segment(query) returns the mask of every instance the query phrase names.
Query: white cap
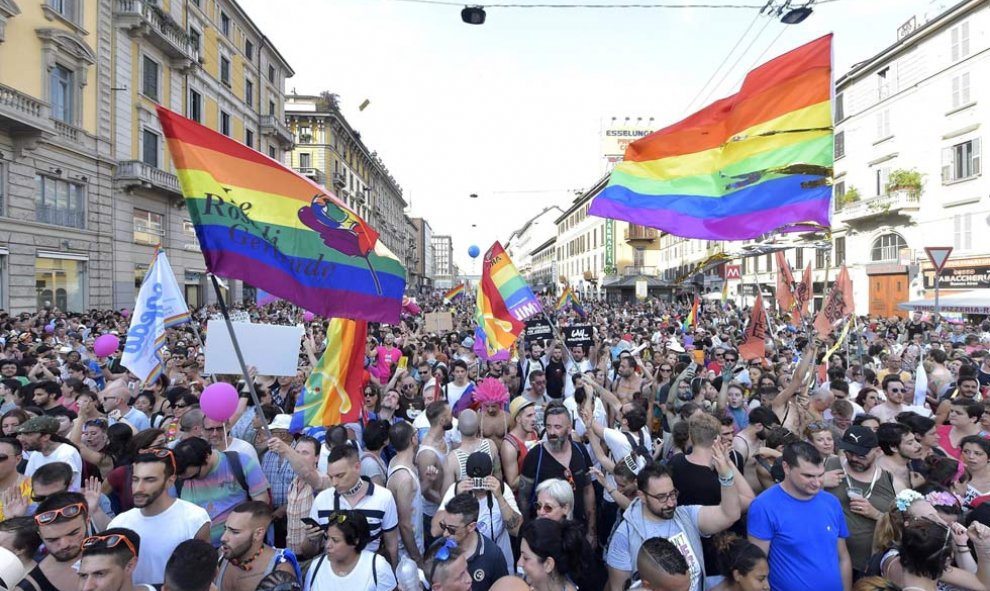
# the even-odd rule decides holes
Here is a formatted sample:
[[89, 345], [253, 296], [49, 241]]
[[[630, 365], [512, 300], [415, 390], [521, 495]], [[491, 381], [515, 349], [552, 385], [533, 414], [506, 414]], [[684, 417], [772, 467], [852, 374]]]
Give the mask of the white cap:
[[269, 424], [268, 428], [272, 430], [276, 429], [289, 430], [290, 425], [291, 423], [292, 415], [286, 414], [277, 414], [274, 418], [270, 424]]

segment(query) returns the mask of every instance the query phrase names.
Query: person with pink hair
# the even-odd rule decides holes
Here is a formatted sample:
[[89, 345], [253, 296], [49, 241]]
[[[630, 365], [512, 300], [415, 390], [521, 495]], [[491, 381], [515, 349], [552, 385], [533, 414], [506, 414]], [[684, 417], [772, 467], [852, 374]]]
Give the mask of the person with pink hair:
[[509, 399], [508, 389], [500, 379], [488, 377], [480, 382], [474, 394], [474, 400], [478, 408], [480, 417], [482, 436], [493, 440], [499, 450], [508, 430], [508, 418], [506, 409]]

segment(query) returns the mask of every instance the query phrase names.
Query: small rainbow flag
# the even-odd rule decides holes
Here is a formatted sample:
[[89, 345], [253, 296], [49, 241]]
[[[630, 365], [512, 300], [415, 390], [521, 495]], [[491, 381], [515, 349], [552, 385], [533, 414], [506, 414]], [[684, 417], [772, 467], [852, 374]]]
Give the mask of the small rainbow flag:
[[445, 302], [453, 302], [458, 298], [463, 296], [465, 292], [466, 287], [464, 283], [462, 283], [454, 287], [445, 293], [443, 298]]
[[689, 328], [697, 324], [698, 314], [700, 303], [700, 297], [696, 294], [690, 311], [683, 324], [683, 328], [684, 332], [687, 332]]
[[571, 287], [567, 286], [557, 301], [555, 308], [557, 311], [562, 310], [569, 305], [573, 311], [577, 313], [582, 318], [586, 317], [586, 313], [582, 306], [581, 306], [576, 293], [574, 293]]
[[831, 34], [783, 54], [748, 73], [738, 93], [711, 104], [682, 121], [631, 143], [610, 177], [609, 184], [594, 200], [588, 213], [658, 228], [681, 237], [721, 240], [751, 239], [777, 229], [803, 230], [800, 221], [829, 226], [833, 158]]
[[500, 243], [497, 240], [485, 254], [483, 261], [482, 277], [477, 291], [476, 323], [485, 334], [489, 354], [494, 355], [500, 350], [509, 350], [522, 330], [525, 320], [542, 311], [542, 305], [518, 271]]
[[159, 106], [157, 111], [207, 267], [215, 275], [239, 279], [321, 316], [349, 318], [398, 324], [406, 272], [398, 260], [379, 240], [377, 232], [324, 188], [241, 143]]
[[307, 427], [328, 426], [356, 421], [360, 416], [363, 404], [365, 346], [367, 339], [367, 321], [332, 318], [328, 326], [327, 337], [328, 346], [298, 396], [290, 424], [290, 432], [297, 433]]
[[728, 287], [728, 281], [723, 279], [723, 286], [721, 294], [721, 304], [723, 309], [727, 309], [728, 295], [729, 292]]

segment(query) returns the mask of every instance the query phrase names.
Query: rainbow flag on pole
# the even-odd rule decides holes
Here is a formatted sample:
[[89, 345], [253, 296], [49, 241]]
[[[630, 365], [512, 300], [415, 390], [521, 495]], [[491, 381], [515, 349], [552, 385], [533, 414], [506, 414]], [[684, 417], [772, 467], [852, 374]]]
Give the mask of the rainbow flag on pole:
[[328, 326], [327, 337], [328, 346], [307, 380], [305, 386], [298, 396], [290, 425], [290, 431], [296, 433], [307, 427], [328, 426], [356, 421], [360, 416], [363, 404], [365, 346], [367, 338], [367, 321], [332, 318]]
[[697, 324], [698, 313], [700, 304], [700, 297], [695, 293], [694, 301], [688, 315], [683, 323], [683, 328], [684, 332], [688, 332], [689, 328]]
[[463, 296], [465, 292], [466, 287], [464, 283], [462, 283], [454, 287], [445, 293], [443, 298], [445, 302], [453, 302], [458, 298]]
[[482, 277], [477, 291], [476, 323], [485, 334], [487, 348], [490, 355], [495, 355], [500, 350], [509, 350], [524, 327], [524, 321], [542, 311], [542, 305], [518, 271], [500, 243], [497, 240], [485, 254], [483, 261]]
[[394, 323], [399, 322], [401, 301], [405, 286], [405, 270], [396, 257], [378, 241], [378, 233], [325, 189], [254, 149], [161, 107], [156, 108], [208, 270], [216, 275], [239, 279], [319, 315]]
[[586, 312], [580, 304], [576, 293], [574, 293], [571, 287], [567, 286], [557, 300], [555, 307], [556, 310], [562, 310], [569, 305], [573, 311], [583, 318], [586, 317]]
[[729, 292], [728, 287], [728, 280], [723, 279], [723, 285], [720, 299], [723, 310], [727, 309], [728, 295]]
[[711, 104], [682, 121], [631, 143], [610, 177], [609, 185], [594, 199], [590, 214], [655, 227], [681, 237], [722, 240], [750, 239], [777, 229], [802, 230], [801, 221], [829, 227], [833, 157], [831, 35], [827, 35], [763, 64], [747, 75], [738, 93]]

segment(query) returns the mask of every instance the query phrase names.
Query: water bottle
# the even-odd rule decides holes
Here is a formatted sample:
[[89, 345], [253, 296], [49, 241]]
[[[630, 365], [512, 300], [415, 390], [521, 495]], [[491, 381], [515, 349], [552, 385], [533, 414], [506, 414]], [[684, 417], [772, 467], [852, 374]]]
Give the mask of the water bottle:
[[420, 581], [419, 569], [415, 562], [407, 556], [401, 559], [395, 574], [400, 591], [422, 591], [423, 588]]

